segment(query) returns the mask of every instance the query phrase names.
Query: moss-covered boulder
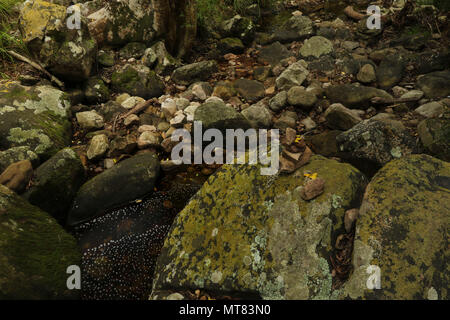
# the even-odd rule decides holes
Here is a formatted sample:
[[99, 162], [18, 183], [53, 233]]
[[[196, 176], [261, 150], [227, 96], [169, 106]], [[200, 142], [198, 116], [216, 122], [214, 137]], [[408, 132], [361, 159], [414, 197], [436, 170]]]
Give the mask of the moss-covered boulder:
[[7, 82], [0, 85], [0, 148], [5, 149], [21, 146], [27, 146], [31, 151], [35, 153], [44, 161], [61, 149], [70, 144], [71, 140], [71, 124], [68, 120], [69, 111], [71, 105], [68, 95], [61, 91], [50, 86], [42, 86], [30, 87], [22, 86], [16, 82]]
[[434, 98], [445, 97], [450, 95], [450, 70], [445, 70], [443, 71], [438, 71], [427, 74], [419, 78], [416, 83], [417, 87], [424, 92], [426, 97], [434, 99]]
[[84, 87], [84, 92], [86, 100], [90, 104], [95, 104], [105, 102], [109, 100], [110, 96], [110, 92], [108, 88], [105, 84], [103, 80], [98, 77], [93, 77], [87, 80]]
[[60, 151], [36, 169], [32, 186], [24, 195], [30, 203], [51, 214], [56, 220], [64, 226], [66, 218], [72, 202], [78, 190], [84, 182], [85, 176], [84, 168], [78, 155], [71, 148], [67, 148]]
[[201, 122], [204, 130], [215, 128], [221, 130], [224, 134], [226, 131], [226, 129], [241, 129], [245, 130], [251, 128], [251, 124], [242, 114], [238, 112], [231, 106], [227, 106], [224, 102], [220, 101], [211, 101], [203, 104], [195, 110], [194, 116], [194, 120]]
[[326, 96], [330, 99], [332, 103], [342, 103], [345, 107], [352, 108], [363, 109], [367, 109], [371, 104], [370, 102], [372, 98], [377, 97], [388, 99], [392, 99], [393, 97], [385, 91], [377, 88], [360, 85], [359, 86], [352, 84], [343, 84], [341, 85], [333, 85], [326, 88]]
[[33, 167], [37, 167], [39, 163], [39, 158], [34, 152], [30, 150], [30, 148], [26, 146], [20, 147], [14, 147], [4, 151], [0, 151], [0, 174], [10, 165], [14, 163], [19, 161], [28, 160], [32, 163]]
[[427, 150], [429, 152], [440, 159], [447, 161], [450, 161], [450, 112], [448, 112], [441, 118], [434, 118], [426, 119], [419, 123], [418, 128], [418, 132], [422, 143]]
[[158, 77], [154, 71], [143, 65], [132, 65], [128, 64], [123, 67], [112, 74], [112, 83], [113, 87], [116, 91], [130, 94], [132, 96], [137, 96], [148, 99], [161, 96], [164, 92], [165, 87], [163, 81]]
[[81, 253], [74, 238], [63, 230], [61, 226], [48, 214], [33, 206], [5, 187], [0, 185], [0, 299], [59, 299], [74, 298], [78, 297], [77, 290], [68, 290], [66, 283], [68, 276], [66, 272], [68, 266], [81, 264]]
[[[247, 165], [225, 165], [210, 178], [177, 217], [167, 237], [156, 267], [152, 298], [162, 298], [160, 292], [166, 289], [181, 290], [185, 288], [210, 290], [217, 292], [234, 292], [258, 295], [266, 299], [328, 299], [333, 297], [331, 269], [328, 260], [338, 232], [343, 231], [343, 219], [345, 210], [358, 205], [365, 185], [365, 177], [352, 166], [318, 156], [313, 156], [309, 164], [299, 169], [291, 175], [264, 176], [260, 174], [260, 167]], [[301, 200], [300, 193], [307, 172], [316, 174], [325, 181], [325, 189], [321, 195], [310, 201]]]
[[[354, 272], [342, 290], [342, 296], [354, 299], [448, 299], [449, 277], [449, 265], [448, 234], [450, 218], [450, 164], [426, 155], [412, 155], [401, 159], [391, 161], [375, 175], [367, 188], [357, 223], [353, 257]], [[377, 268], [381, 277], [380, 289], [369, 290], [367, 284]]]
[[20, 13], [19, 25], [23, 39], [30, 51], [51, 73], [68, 81], [81, 81], [89, 77], [96, 56], [97, 46], [96, 42], [91, 36], [88, 29], [87, 23], [84, 17], [80, 15], [79, 25], [76, 25], [76, 21], [72, 16], [77, 12], [67, 13], [67, 7], [40, 0], [26, 1]]
[[157, 157], [153, 152], [141, 153], [123, 161], [86, 182], [80, 189], [76, 196], [68, 217], [67, 225], [75, 225], [84, 222], [103, 213], [108, 210], [145, 196], [153, 192], [155, 183], [159, 175], [160, 165]]
[[213, 73], [218, 72], [218, 66], [217, 62], [213, 60], [203, 61], [183, 66], [179, 68], [175, 69], [171, 76], [172, 80], [176, 83], [180, 85], [189, 85], [196, 82], [201, 81], [205, 81], [209, 79]]

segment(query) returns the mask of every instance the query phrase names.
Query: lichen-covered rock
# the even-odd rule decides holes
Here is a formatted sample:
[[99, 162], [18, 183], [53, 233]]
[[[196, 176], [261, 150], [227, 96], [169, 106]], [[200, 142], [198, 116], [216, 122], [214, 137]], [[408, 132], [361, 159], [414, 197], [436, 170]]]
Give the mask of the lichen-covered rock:
[[440, 118], [436, 118], [426, 119], [419, 123], [417, 128], [420, 139], [425, 148], [433, 155], [442, 160], [446, 161], [450, 161], [450, 113], [447, 113], [444, 117]]
[[[357, 204], [365, 184], [365, 177], [352, 166], [318, 156], [313, 156], [309, 164], [299, 169], [294, 175], [261, 176], [259, 166], [241, 165], [225, 165], [211, 177], [177, 217], [167, 237], [156, 267], [152, 297], [158, 296], [159, 290], [170, 289], [197, 288], [220, 292], [237, 292], [249, 294], [256, 294], [265, 299], [328, 299], [333, 298], [331, 269], [327, 261], [338, 231], [343, 229], [344, 210]], [[325, 192], [310, 201], [303, 201], [300, 196], [300, 190], [306, 179], [303, 174], [307, 171], [315, 172], [325, 180]]]
[[4, 151], [0, 151], [0, 174], [11, 164], [20, 161], [24, 160], [28, 160], [32, 163], [33, 167], [37, 167], [39, 163], [39, 157], [34, 152], [30, 150], [30, 148], [26, 146], [20, 147], [14, 147]]
[[302, 62], [296, 62], [291, 65], [285, 70], [284, 70], [276, 80], [276, 87], [280, 90], [287, 90], [294, 86], [301, 86], [304, 81], [309, 74], [309, 72], [306, 68]]
[[334, 50], [333, 45], [331, 41], [323, 37], [319, 36], [313, 36], [305, 41], [299, 52], [302, 57], [309, 58], [318, 58], [323, 55], [333, 54]]
[[360, 85], [359, 86], [352, 84], [345, 84], [341, 85], [334, 85], [327, 87], [325, 91], [328, 98], [334, 103], [341, 103], [345, 106], [350, 108], [367, 109], [370, 105], [370, 100], [375, 97], [379, 97], [387, 99], [392, 99], [392, 96], [385, 91], [377, 88]]
[[270, 128], [270, 127], [272, 123], [272, 115], [271, 113], [266, 106], [255, 104], [243, 110], [241, 113], [251, 124], [254, 128]]
[[97, 77], [92, 77], [86, 82], [84, 91], [86, 100], [90, 104], [95, 104], [104, 102], [108, 101], [110, 97], [110, 93], [108, 88], [103, 81], [103, 80]]
[[241, 39], [246, 44], [250, 43], [253, 39], [255, 34], [255, 30], [256, 26], [254, 24], [249, 18], [244, 17], [237, 15], [232, 18], [223, 22], [221, 28], [222, 33], [224, 37], [235, 37]]
[[218, 47], [221, 53], [224, 54], [230, 53], [241, 54], [245, 50], [245, 46], [239, 38], [224, 38], [223, 40], [222, 38], [218, 44]]
[[76, 193], [83, 183], [85, 179], [85, 170], [79, 157], [71, 148], [64, 148], [36, 169], [32, 186], [24, 195], [27, 200], [32, 204], [51, 214], [58, 222], [64, 225], [69, 210]]
[[157, 74], [163, 74], [167, 73], [171, 71], [175, 68], [180, 65], [180, 61], [174, 58], [167, 50], [164, 41], [160, 41], [145, 50], [142, 59], [142, 63], [148, 67], [153, 68]]
[[89, 77], [91, 69], [96, 57], [97, 45], [94, 39], [90, 35], [85, 18], [81, 15], [80, 26], [69, 27], [72, 21], [71, 14], [67, 13], [67, 7], [40, 0], [26, 1], [20, 13], [19, 25], [24, 42], [30, 50], [47, 69], [53, 74], [69, 81], [81, 81]]
[[250, 122], [240, 113], [236, 111], [233, 107], [225, 105], [225, 103], [220, 101], [214, 101], [205, 103], [196, 109], [194, 115], [194, 121], [201, 121], [204, 130], [212, 128], [218, 129], [224, 132], [227, 129], [241, 129], [245, 130], [251, 127]]
[[273, 39], [284, 43], [287, 42], [302, 40], [313, 35], [314, 34], [313, 23], [309, 17], [301, 15], [296, 15], [291, 17], [275, 30]]
[[8, 149], [13, 147], [26, 146], [44, 161], [61, 149], [70, 144], [71, 140], [71, 124], [68, 119], [69, 112], [71, 105], [68, 95], [61, 91], [50, 86], [42, 86], [30, 87], [22, 86], [16, 82], [7, 82], [0, 85], [0, 148]]
[[[449, 277], [449, 262], [448, 238], [450, 205], [450, 164], [426, 155], [411, 155], [390, 162], [377, 173], [367, 187], [357, 223], [353, 257], [353, 273], [341, 291], [341, 297], [356, 299], [434, 299], [448, 300]], [[371, 278], [377, 276], [377, 267], [381, 276], [380, 289], [369, 290], [367, 284], [373, 283]]]
[[154, 185], [159, 175], [160, 164], [157, 157], [153, 152], [141, 153], [123, 161], [86, 182], [80, 189], [76, 196], [67, 221], [68, 225], [75, 225], [93, 218], [109, 209], [123, 205], [129, 202], [149, 194], [153, 191]]
[[189, 85], [195, 82], [200, 81], [204, 81], [208, 80], [211, 75], [215, 72], [217, 72], [218, 68], [217, 62], [213, 60], [204, 61], [191, 64], [183, 66], [174, 70], [171, 77], [174, 82], [180, 85]]
[[347, 157], [353, 160], [357, 159], [361, 161], [369, 161], [376, 165], [383, 165], [392, 160], [409, 154], [418, 152], [418, 146], [416, 141], [399, 121], [391, 120], [387, 119], [383, 120], [377, 120], [369, 119], [358, 123], [349, 130], [342, 133], [335, 138], [338, 144], [339, 151], [343, 153], [342, 156]]
[[115, 90], [119, 92], [124, 92], [133, 96], [137, 96], [148, 99], [161, 96], [164, 92], [165, 87], [163, 81], [158, 77], [154, 71], [143, 65], [133, 65], [127, 64], [112, 74], [111, 82]]
[[76, 298], [78, 290], [68, 290], [66, 283], [68, 275], [65, 270], [71, 265], [81, 265], [81, 254], [74, 238], [63, 230], [61, 226], [48, 214], [33, 206], [5, 187], [0, 185], [0, 299], [57, 299]]
[[103, 44], [117, 46], [123, 45], [130, 42], [139, 42], [148, 43], [152, 41], [157, 34], [154, 28], [155, 16], [155, 11], [153, 7], [153, 2], [145, 0], [123, 0], [119, 1], [107, 1], [105, 6], [94, 12], [88, 16], [89, 21], [89, 29], [99, 45]]

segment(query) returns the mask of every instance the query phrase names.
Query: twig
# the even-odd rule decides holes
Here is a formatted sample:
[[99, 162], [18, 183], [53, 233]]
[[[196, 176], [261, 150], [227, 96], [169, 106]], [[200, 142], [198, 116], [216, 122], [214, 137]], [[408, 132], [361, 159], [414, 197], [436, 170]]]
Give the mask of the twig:
[[360, 13], [354, 10], [355, 9], [351, 6], [347, 6], [344, 10], [344, 13], [351, 18], [358, 21], [363, 19], [367, 16], [365, 15]]
[[19, 60], [29, 64], [30, 65], [36, 69], [42, 72], [50, 78], [50, 80], [60, 87], [62, 89], [64, 89], [64, 83], [51, 74], [41, 66], [37, 63], [33, 61], [28, 58], [21, 55], [11, 50], [7, 50], [7, 53]]
[[401, 98], [395, 99], [394, 97], [393, 99], [389, 98], [375, 97], [371, 99], [371, 103], [374, 104], [392, 104], [410, 102], [414, 102], [419, 100], [419, 99], [415, 97], [409, 98]]
[[136, 114], [144, 110], [148, 107], [150, 106], [154, 99], [150, 99], [145, 101], [144, 101], [135, 106], [134, 108], [127, 112], [121, 115], [118, 119], [124, 119], [130, 115], [132, 114]]

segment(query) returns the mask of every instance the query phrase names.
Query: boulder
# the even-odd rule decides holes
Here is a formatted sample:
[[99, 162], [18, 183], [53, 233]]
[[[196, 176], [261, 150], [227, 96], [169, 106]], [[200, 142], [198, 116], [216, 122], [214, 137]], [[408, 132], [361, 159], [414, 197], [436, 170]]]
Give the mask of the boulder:
[[0, 299], [40, 299], [44, 300], [51, 299], [66, 299], [77, 298], [80, 290], [68, 290], [66, 281], [69, 275], [65, 272], [70, 265], [81, 265], [81, 253], [74, 238], [69, 234], [49, 215], [26, 201], [4, 186], [0, 185]]
[[306, 16], [300, 15], [294, 15], [290, 18], [278, 28], [274, 31], [274, 40], [279, 41], [283, 43], [295, 41], [302, 40], [311, 36], [314, 34], [313, 23], [311, 19]]
[[0, 85], [0, 148], [7, 149], [14, 147], [25, 146], [27, 147], [44, 161], [61, 149], [70, 144], [71, 140], [71, 124], [68, 119], [71, 105], [68, 95], [61, 91], [50, 86], [39, 86], [31, 87], [23, 86], [15, 82], [10, 81]]
[[[366, 183], [363, 175], [352, 166], [318, 156], [313, 156], [308, 164], [289, 175], [264, 176], [260, 174], [260, 167], [248, 165], [225, 165], [213, 174], [174, 221], [157, 262], [151, 298], [161, 298], [160, 292], [169, 288], [178, 291], [188, 288], [195, 288], [222, 293], [233, 292], [268, 299], [333, 299], [331, 269], [328, 260], [338, 232], [344, 230], [344, 211], [357, 202]], [[326, 182], [324, 192], [313, 200], [306, 201], [301, 198], [300, 192], [307, 180], [304, 172], [314, 172]]]
[[445, 161], [450, 161], [450, 118], [448, 114], [442, 118], [434, 118], [426, 119], [419, 123], [417, 128], [420, 139], [426, 150], [436, 157]]
[[339, 151], [345, 153], [347, 157], [353, 160], [366, 161], [379, 165], [383, 165], [396, 158], [399, 158], [418, 151], [418, 147], [415, 138], [411, 136], [407, 129], [403, 126], [401, 122], [387, 119], [383, 120], [377, 120], [369, 119], [358, 123], [349, 130], [342, 133], [336, 137], [339, 149]]
[[326, 121], [327, 119], [327, 124], [331, 129], [342, 130], [348, 130], [357, 124], [362, 121], [361, 117], [354, 111], [347, 108], [341, 104], [337, 103], [338, 104], [333, 104], [328, 107], [324, 114]]
[[0, 184], [1, 184], [18, 193], [22, 193], [25, 189], [30, 181], [33, 174], [33, 168], [31, 162], [28, 160], [23, 160], [12, 164], [5, 169], [0, 175]]
[[450, 95], [450, 70], [443, 71], [439, 71], [430, 73], [423, 76], [418, 79], [416, 83], [416, 86], [425, 93], [425, 96], [432, 99], [440, 97], [445, 97]]
[[97, 216], [108, 210], [145, 196], [149, 194], [153, 191], [156, 180], [158, 178], [160, 166], [157, 156], [151, 152], [136, 155], [121, 162], [91, 179], [81, 187], [76, 196], [68, 217], [67, 224], [71, 226], [84, 222]]
[[138, 96], [147, 99], [163, 95], [165, 87], [163, 81], [158, 77], [154, 71], [143, 65], [133, 65], [127, 64], [112, 74], [111, 81], [113, 87], [116, 91], [128, 93], [132, 96]]
[[97, 48], [96, 41], [92, 38], [88, 29], [87, 21], [81, 15], [80, 26], [69, 27], [71, 20], [71, 14], [67, 13], [67, 7], [39, 0], [25, 2], [20, 14], [19, 26], [24, 42], [30, 51], [40, 62], [45, 67], [54, 75], [70, 82], [79, 81], [83, 81], [89, 77], [94, 62], [96, 58]]
[[265, 96], [265, 89], [264, 85], [260, 82], [255, 80], [241, 79], [237, 79], [233, 84], [234, 88], [240, 96], [249, 102], [256, 102], [261, 99]]
[[316, 96], [313, 92], [307, 91], [302, 87], [298, 86], [294, 86], [289, 89], [289, 90], [287, 94], [287, 100], [289, 104], [300, 108], [306, 111], [310, 110], [315, 104], [318, 100]]
[[69, 210], [76, 193], [83, 183], [85, 179], [85, 170], [79, 157], [72, 148], [64, 148], [36, 169], [33, 179], [33, 183], [30, 189], [23, 195], [29, 202], [52, 215], [60, 224], [65, 225], [67, 214]]
[[399, 83], [403, 76], [405, 65], [405, 63], [401, 57], [396, 55], [394, 56], [388, 56], [382, 60], [376, 71], [377, 82], [380, 88], [384, 89], [388, 89], [394, 86]]
[[167, 50], [164, 41], [160, 41], [145, 50], [142, 59], [142, 63], [148, 67], [153, 68], [157, 74], [165, 74], [171, 71], [178, 66], [179, 66], [180, 62], [171, 55]]
[[225, 38], [220, 40], [218, 44], [218, 48], [222, 54], [232, 53], [236, 54], [240, 54], [244, 52], [245, 48], [244, 44], [242, 42], [239, 38], [234, 38], [228, 37], [230, 38]]
[[[340, 291], [343, 298], [358, 299], [407, 300], [425, 299], [434, 300], [447, 300], [449, 283], [448, 272], [448, 227], [450, 207], [450, 164], [426, 155], [411, 155], [388, 163], [373, 177], [366, 190], [357, 223], [353, 255], [353, 273]], [[380, 290], [369, 289], [368, 285], [373, 286], [373, 281], [379, 274], [380, 280]]]
[[347, 107], [351, 108], [366, 109], [370, 106], [370, 102], [372, 98], [377, 97], [388, 99], [392, 99], [392, 96], [385, 91], [380, 89], [365, 86], [361, 85], [359, 86], [352, 84], [345, 84], [341, 85], [334, 85], [330, 86], [325, 89], [326, 96], [330, 99], [332, 103], [340, 103]]
[[253, 40], [255, 33], [255, 26], [251, 19], [237, 15], [232, 18], [224, 21], [221, 26], [221, 32], [224, 37], [235, 37], [241, 39], [244, 43], [248, 44]]
[[218, 68], [217, 62], [213, 60], [204, 61], [191, 64], [183, 66], [174, 70], [171, 77], [174, 82], [180, 85], [189, 85], [195, 82], [200, 81], [204, 81], [208, 80], [213, 73], [217, 72]]
[[305, 40], [299, 52], [302, 57], [307, 58], [318, 58], [323, 55], [328, 55], [333, 53], [334, 51], [333, 45], [331, 41], [323, 37], [319, 36], [314, 36], [306, 40]]
[[85, 96], [86, 99], [89, 104], [96, 104], [108, 101], [110, 97], [110, 93], [108, 88], [103, 81], [103, 80], [97, 77], [91, 77], [85, 84], [84, 92]]
[[0, 174], [10, 165], [16, 162], [24, 160], [28, 160], [32, 163], [33, 167], [37, 167], [39, 163], [39, 157], [34, 152], [30, 150], [30, 148], [26, 146], [20, 147], [15, 147], [8, 149], [4, 151], [0, 151]]
[[194, 121], [201, 121], [204, 130], [212, 128], [219, 129], [225, 133], [225, 129], [238, 129], [240, 128], [244, 130], [249, 129], [251, 126], [250, 122], [240, 113], [236, 111], [233, 107], [225, 105], [225, 102], [216, 101], [205, 103], [196, 109], [194, 116]]

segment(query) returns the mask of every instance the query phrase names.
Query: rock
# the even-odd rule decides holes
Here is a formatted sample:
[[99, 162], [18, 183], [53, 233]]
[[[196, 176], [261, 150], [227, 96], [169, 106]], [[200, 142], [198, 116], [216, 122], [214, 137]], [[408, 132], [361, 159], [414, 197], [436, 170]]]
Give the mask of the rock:
[[80, 290], [69, 290], [66, 283], [68, 276], [66, 272], [69, 265], [81, 265], [81, 254], [75, 239], [67, 233], [63, 229], [50, 215], [31, 205], [6, 187], [0, 185], [0, 270], [2, 270], [0, 277], [0, 296], [5, 299], [60, 299], [77, 298]]
[[174, 82], [179, 85], [189, 85], [195, 82], [200, 81], [205, 81], [209, 79], [213, 73], [217, 72], [218, 68], [217, 62], [213, 60], [204, 61], [191, 64], [175, 69], [171, 77]]
[[258, 59], [261, 63], [265, 63], [265, 62], [273, 66], [277, 65], [280, 61], [294, 55], [286, 47], [279, 42], [278, 41], [266, 47], [265, 47], [260, 50]]
[[70, 148], [64, 148], [36, 169], [31, 188], [23, 196], [32, 204], [47, 212], [55, 218], [61, 225], [65, 225], [67, 215], [73, 200], [78, 190], [85, 181], [85, 171], [79, 156]]
[[345, 131], [350, 129], [360, 122], [362, 121], [361, 117], [355, 112], [343, 106], [342, 104], [337, 103], [329, 106], [325, 112], [324, 115], [327, 122], [328, 127], [332, 129], [342, 130]]
[[229, 82], [219, 81], [214, 88], [213, 93], [212, 95], [215, 96], [219, 97], [224, 100], [228, 100], [232, 97], [237, 94], [236, 90], [234, 88], [232, 83]]
[[166, 298], [166, 300], [184, 300], [184, 296], [179, 293], [173, 293], [169, 295]]
[[139, 116], [135, 115], [136, 114], [132, 114], [128, 116], [124, 119], [124, 125], [128, 127], [139, 123], [140, 121]]
[[450, 70], [443, 71], [439, 71], [430, 73], [423, 76], [418, 79], [416, 83], [416, 86], [425, 93], [425, 96], [432, 99], [440, 97], [445, 97], [450, 95]]
[[177, 106], [175, 100], [168, 98], [161, 104], [161, 110], [164, 115], [166, 119], [170, 119], [174, 116], [177, 111]]
[[237, 79], [233, 84], [234, 88], [239, 94], [244, 99], [249, 102], [255, 102], [261, 99], [265, 96], [265, 88], [262, 83], [255, 80], [241, 79]]
[[243, 110], [241, 113], [250, 123], [254, 128], [270, 128], [272, 123], [272, 115], [268, 109], [266, 107], [255, 104]]
[[374, 67], [370, 64], [367, 64], [363, 65], [357, 75], [358, 82], [359, 81], [363, 83], [371, 83], [376, 81], [376, 75]]
[[108, 137], [104, 134], [100, 134], [95, 136], [94, 136], [91, 141], [89, 147], [87, 151], [87, 156], [89, 160], [96, 160], [104, 156], [109, 146], [109, 142]]
[[[394, 86], [392, 89], [392, 90], [394, 97], [399, 98], [405, 94], [409, 92], [408, 89], [406, 89], [402, 87], [398, 86]], [[414, 89], [413, 91], [415, 91]]]
[[255, 67], [253, 71], [253, 75], [254, 79], [258, 81], [263, 82], [269, 77], [271, 73], [271, 69], [270, 66], [261, 66], [259, 67]]
[[110, 97], [110, 93], [108, 88], [105, 84], [100, 78], [94, 77], [92, 78], [91, 78], [86, 82], [84, 91], [86, 100], [90, 104], [95, 104], [104, 102], [108, 101]]
[[170, 72], [181, 63], [171, 55], [167, 50], [165, 45], [163, 41], [159, 41], [153, 45], [149, 48], [145, 50], [144, 55], [142, 58], [142, 63], [148, 67], [153, 67], [157, 74], [165, 74]]
[[219, 49], [222, 54], [232, 53], [239, 54], [244, 52], [245, 48], [244, 44], [242, 42], [239, 38], [224, 38], [219, 41], [218, 46]]
[[120, 103], [113, 101], [109, 101], [101, 106], [98, 110], [98, 111], [103, 117], [106, 122], [109, 122], [115, 119], [115, 117], [119, 114], [127, 112], [127, 109], [123, 107]]
[[379, 66], [376, 71], [377, 82], [380, 88], [384, 89], [388, 89], [394, 86], [399, 83], [403, 76], [405, 64], [401, 57], [396, 56], [388, 56], [382, 60]]
[[370, 100], [375, 97], [379, 97], [387, 99], [392, 99], [392, 96], [383, 90], [371, 87], [363, 86], [362, 85], [358, 86], [351, 84], [344, 84], [342, 85], [331, 85], [325, 89], [326, 96], [334, 103], [340, 103], [347, 107], [355, 107], [361, 109], [367, 109], [370, 104]]
[[209, 83], [207, 82], [196, 82], [198, 83], [194, 83], [191, 88], [192, 94], [200, 100], [204, 101], [205, 100], [212, 94], [213, 90], [213, 89]]
[[313, 180], [308, 180], [305, 184], [300, 190], [300, 195], [302, 199], [308, 201], [313, 199], [323, 193], [325, 185], [325, 180], [321, 179], [322, 178], [318, 178]]
[[120, 49], [119, 54], [120, 58], [125, 59], [127, 60], [131, 58], [140, 59], [144, 54], [144, 52], [146, 48], [145, 44], [137, 42], [130, 42]]
[[294, 112], [288, 111], [284, 111], [281, 115], [276, 121], [275, 119], [274, 127], [278, 129], [284, 130], [287, 128], [295, 128], [296, 126], [296, 122], [298, 118], [296, 113]]
[[305, 139], [309, 145], [311, 145], [312, 150], [316, 153], [327, 157], [336, 156], [338, 155], [338, 148], [336, 138], [343, 131], [337, 130], [331, 130], [333, 131], [328, 131], [309, 137], [305, 137]]
[[161, 137], [158, 133], [150, 131], [144, 131], [139, 137], [137, 141], [138, 148], [140, 149], [144, 149], [150, 147], [159, 147], [159, 146], [161, 142]]
[[4, 151], [0, 151], [0, 174], [10, 165], [17, 162], [25, 160], [29, 160], [31, 162], [33, 167], [37, 167], [39, 163], [39, 159], [37, 155], [26, 146], [21, 147], [15, 147]]
[[310, 131], [315, 129], [317, 126], [316, 122], [309, 117], [306, 118], [300, 121], [300, 125], [301, 123], [304, 127], [306, 131]]
[[294, 86], [301, 86], [301, 85], [309, 74], [309, 72], [304, 66], [302, 62], [294, 63], [281, 73], [279, 77], [277, 77], [276, 81], [276, 85], [279, 90], [287, 90]]
[[[372, 179], [366, 190], [357, 223], [353, 255], [353, 273], [340, 291], [343, 298], [358, 299], [405, 300], [425, 299], [433, 297], [444, 300], [448, 299], [447, 255], [448, 241], [445, 230], [448, 230], [448, 216], [450, 200], [449, 192], [450, 170], [449, 164], [426, 155], [411, 155], [390, 162], [379, 171]], [[377, 290], [369, 290], [367, 286], [376, 274], [374, 267], [378, 268], [382, 287]]]
[[146, 100], [140, 97], [132, 96], [134, 97], [130, 97], [123, 101], [121, 104], [122, 107], [129, 110], [133, 109], [136, 105], [145, 101]]
[[159, 175], [159, 162], [155, 154], [151, 152], [136, 155], [119, 163], [110, 169], [103, 172], [91, 179], [83, 185], [77, 194], [70, 212], [67, 223], [72, 226], [88, 220], [97, 216], [105, 211], [150, 194], [153, 190], [155, 182]]
[[157, 130], [155, 126], [151, 125], [141, 125], [140, 127], [139, 125], [138, 132], [141, 133], [142, 133], [146, 131], [156, 132]]
[[111, 82], [114, 89], [120, 92], [125, 92], [133, 96], [137, 96], [148, 99], [161, 96], [164, 92], [165, 86], [161, 79], [157, 76], [155, 72], [150, 70], [149, 68], [143, 65], [133, 65], [127, 64], [112, 74]]
[[252, 21], [248, 18], [239, 16], [241, 15], [237, 15], [232, 18], [223, 22], [221, 26], [221, 30], [224, 37], [235, 37], [241, 39], [244, 43], [249, 44], [253, 40], [255, 33], [255, 26]]
[[[251, 292], [264, 299], [328, 299], [333, 298], [331, 269], [327, 261], [338, 230], [343, 230], [344, 211], [351, 208], [351, 203], [357, 200], [365, 185], [364, 176], [352, 166], [318, 156], [313, 156], [309, 164], [297, 170], [295, 174], [270, 176], [260, 175], [260, 166], [242, 165], [225, 165], [213, 174], [175, 220], [157, 262], [152, 296], [157, 295], [159, 290], [172, 289], [180, 292], [182, 288], [197, 288], [221, 293], [228, 292]], [[299, 191], [305, 180], [304, 173], [308, 171], [317, 173], [327, 184], [325, 191], [313, 201], [307, 202], [300, 198]]]
[[85, 18], [82, 17], [80, 21], [80, 28], [76, 28], [70, 29], [67, 22], [72, 18], [66, 11], [66, 7], [39, 0], [26, 2], [20, 11], [19, 26], [24, 42], [32, 54], [34, 54], [43, 66], [48, 69], [50, 73], [65, 80], [73, 82], [87, 79], [91, 72], [92, 66], [96, 58], [97, 49], [97, 45], [95, 41], [91, 36]]
[[340, 134], [336, 138], [338, 145], [340, 151], [348, 154], [351, 159], [362, 161], [369, 161], [377, 165], [383, 165], [396, 158], [399, 158], [418, 151], [418, 147], [415, 140], [400, 122], [393, 120], [376, 120], [371, 119], [360, 122], [349, 130]]
[[432, 118], [437, 117], [443, 114], [446, 108], [445, 107], [442, 103], [438, 102], [432, 102], [421, 105], [420, 107], [419, 107], [415, 109], [415, 112], [427, 118]]
[[272, 98], [271, 98], [269, 102], [269, 106], [272, 111], [277, 112], [283, 109], [284, 106], [285, 108], [287, 101], [287, 92], [285, 91], [281, 91]]
[[311, 92], [306, 91], [303, 87], [296, 86], [292, 86], [289, 90], [287, 94], [287, 100], [289, 104], [300, 108], [306, 111], [310, 110], [315, 104], [317, 102], [317, 98], [315, 94]]
[[299, 52], [302, 57], [307, 58], [312, 58], [310, 57], [318, 58], [323, 55], [328, 55], [333, 53], [334, 51], [333, 45], [331, 41], [323, 37], [319, 36], [313, 36], [305, 41]]
[[346, 232], [349, 233], [351, 232], [354, 225], [359, 215], [359, 209], [350, 209], [345, 212], [344, 220], [344, 224]]
[[249, 129], [251, 126], [250, 122], [240, 113], [236, 111], [233, 107], [228, 106], [223, 102], [209, 102], [203, 104], [195, 110], [194, 119], [196, 121], [201, 121], [204, 130], [215, 128], [221, 130], [224, 134], [226, 129], [238, 129], [240, 128], [244, 130]]
[[33, 168], [31, 162], [28, 160], [24, 160], [17, 162], [10, 165], [0, 174], [0, 184], [5, 186], [14, 191], [18, 193], [22, 193], [25, 189], [30, 181], [33, 174]]
[[177, 98], [175, 99], [176, 105], [178, 110], [184, 110], [190, 105], [190, 101], [188, 99], [182, 98]]
[[135, 135], [134, 134], [130, 134], [122, 138], [121, 136], [120, 136], [113, 139], [110, 144], [110, 151], [108, 152], [108, 156], [111, 157], [118, 157], [123, 154], [129, 154], [134, 151], [137, 145], [137, 139]]
[[127, 93], [124, 93], [117, 95], [115, 99], [115, 102], [119, 103], [120, 104], [121, 104], [129, 98], [132, 97]]
[[114, 51], [110, 50], [104, 51], [105, 50], [100, 50], [98, 53], [97, 60], [99, 64], [105, 67], [111, 67], [115, 65], [115, 55]]
[[96, 40], [99, 45], [104, 45], [121, 46], [131, 42], [138, 42], [147, 43], [153, 40], [158, 30], [154, 30], [154, 21], [156, 12], [153, 4], [145, 0], [123, 0], [121, 1], [110, 1], [88, 16], [90, 32]]
[[68, 95], [61, 91], [49, 86], [40, 86], [30, 87], [22, 86], [16, 82], [9, 81], [0, 85], [0, 149], [8, 149], [13, 147], [26, 146], [44, 161], [61, 149], [71, 143], [71, 124], [68, 119], [71, 105]]
[[172, 127], [179, 128], [183, 127], [183, 124], [186, 123], [186, 117], [183, 113], [179, 113], [181, 114], [178, 114], [173, 118], [169, 122]]
[[417, 128], [420, 139], [425, 148], [433, 155], [440, 159], [446, 161], [450, 161], [450, 120], [448, 115], [441, 118], [434, 118], [426, 119], [419, 123]]
[[401, 99], [410, 99], [414, 101], [418, 101], [419, 100], [424, 96], [424, 92], [423, 92], [419, 90], [412, 90], [405, 93], [400, 96]]
[[103, 128], [104, 124], [104, 120], [102, 116], [95, 111], [86, 111], [84, 112], [80, 112], [76, 114], [76, 117], [77, 121], [81, 128], [86, 130], [97, 129]]
[[280, 27], [274, 32], [274, 40], [277, 41], [283, 42], [283, 43], [295, 41], [302, 40], [313, 35], [314, 34], [313, 27], [313, 23], [309, 17], [305, 16], [293, 16], [288, 20]]

